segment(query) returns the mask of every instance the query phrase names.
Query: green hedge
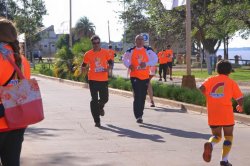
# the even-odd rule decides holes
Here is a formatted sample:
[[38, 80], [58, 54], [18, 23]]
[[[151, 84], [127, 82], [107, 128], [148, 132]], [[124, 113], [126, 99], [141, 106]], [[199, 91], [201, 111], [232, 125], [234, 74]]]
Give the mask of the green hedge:
[[[205, 98], [201, 92], [197, 89], [191, 89], [185, 88], [175, 85], [170, 85], [161, 83], [156, 81], [152, 81], [152, 85], [154, 93], [154, 96], [173, 100], [188, 103], [202, 106], [206, 106], [206, 102]], [[129, 79], [127, 79], [120, 77], [116, 77], [118, 78], [110, 78], [109, 81], [109, 86], [116, 89], [120, 89], [129, 91], [133, 90]], [[244, 103], [243, 108], [245, 113], [249, 115], [250, 113], [250, 94], [248, 94], [244, 96]], [[233, 107], [235, 111], [236, 109], [237, 101], [233, 100]]]
[[[173, 100], [188, 103], [197, 105], [204, 106], [206, 105], [206, 101], [205, 98], [201, 92], [197, 89], [191, 89], [185, 88], [175, 85], [170, 85], [161, 83], [156, 81], [152, 81], [152, 85], [154, 93], [154, 96]], [[109, 87], [128, 91], [132, 91], [132, 86], [130, 80], [131, 79], [127, 79], [120, 77], [112, 77], [114, 78], [109, 78]], [[250, 94], [248, 94], [244, 96], [244, 100], [243, 109], [246, 114], [250, 115]], [[43, 68], [38, 71], [42, 74], [48, 75], [50, 76], [54, 76], [54, 74], [52, 70], [47, 68]], [[85, 77], [77, 78], [73, 76], [68, 76], [65, 78], [77, 81], [86, 82]], [[235, 108], [237, 104], [233, 99], [233, 104], [234, 110], [236, 110]]]

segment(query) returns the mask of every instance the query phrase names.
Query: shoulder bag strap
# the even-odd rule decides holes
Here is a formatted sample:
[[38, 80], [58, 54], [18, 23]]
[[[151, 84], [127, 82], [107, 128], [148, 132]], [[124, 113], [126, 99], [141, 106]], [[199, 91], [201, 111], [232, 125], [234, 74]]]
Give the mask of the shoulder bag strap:
[[18, 77], [21, 79], [25, 79], [24, 75], [23, 74], [19, 68], [11, 58], [7, 55], [7, 57], [6, 55], [7, 59], [11, 64], [14, 68], [17, 73]]

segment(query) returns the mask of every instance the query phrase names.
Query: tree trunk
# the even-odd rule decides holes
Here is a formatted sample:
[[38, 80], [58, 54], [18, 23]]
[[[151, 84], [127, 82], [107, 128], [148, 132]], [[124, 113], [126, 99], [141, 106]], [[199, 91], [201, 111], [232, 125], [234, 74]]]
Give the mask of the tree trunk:
[[[204, 49], [204, 53], [206, 61], [208, 73], [210, 75], [212, 74], [212, 70], [213, 70], [215, 66], [215, 62], [216, 52], [220, 44], [220, 41], [215, 39], [205, 39], [203, 42]], [[218, 44], [217, 48], [216, 46], [215, 48], [216, 44]]]

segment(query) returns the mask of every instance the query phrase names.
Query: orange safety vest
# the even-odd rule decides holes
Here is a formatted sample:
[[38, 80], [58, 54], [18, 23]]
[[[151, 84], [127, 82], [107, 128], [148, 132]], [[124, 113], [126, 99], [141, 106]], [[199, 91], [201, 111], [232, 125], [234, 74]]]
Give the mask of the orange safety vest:
[[[12, 75], [14, 71], [14, 67], [11, 65], [7, 59], [4, 59], [4, 57], [0, 51], [0, 86], [5, 84], [10, 78]], [[22, 60], [22, 71], [24, 71], [24, 74], [25, 78], [29, 79], [30, 77], [30, 67], [29, 63], [25, 57], [23, 56], [21, 56]], [[0, 119], [0, 132], [3, 131], [9, 131], [8, 126], [4, 117], [3, 117], [1, 118]], [[15, 82], [17, 77], [14, 77], [7, 86], [12, 86], [11, 81]], [[11, 47], [8, 45], [6, 45], [5, 48], [10, 51], [13, 51]], [[10, 55], [12, 60], [14, 61], [14, 55], [13, 53]], [[1, 100], [0, 103], [1, 105]]]
[[172, 62], [173, 56], [173, 50], [169, 49], [171, 50], [165, 50], [166, 58], [167, 58], [167, 62]]
[[164, 64], [168, 62], [167, 55], [166, 57], [165, 51], [162, 51], [158, 53], [158, 56], [159, 64]]
[[108, 49], [109, 55], [111, 60], [114, 61], [115, 54], [116, 52], [114, 50], [110, 49]]
[[144, 80], [149, 78], [149, 66], [147, 66], [144, 68], [140, 68], [139, 64], [141, 63], [139, 62], [143, 62], [147, 63], [149, 60], [149, 59], [146, 52], [145, 48], [140, 49], [136, 49], [136, 47], [133, 51], [131, 58], [131, 65], [132, 65], [136, 68], [133, 70], [131, 70], [130, 75], [130, 77], [134, 77], [139, 79]]

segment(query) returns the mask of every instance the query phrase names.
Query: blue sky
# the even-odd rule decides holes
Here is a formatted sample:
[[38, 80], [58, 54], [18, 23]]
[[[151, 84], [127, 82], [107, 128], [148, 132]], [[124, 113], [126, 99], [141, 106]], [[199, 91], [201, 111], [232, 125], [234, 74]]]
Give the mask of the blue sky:
[[[123, 29], [123, 23], [119, 19], [119, 15], [117, 12], [124, 10], [123, 4], [118, 2], [117, 0], [72, 0], [72, 26], [74, 27], [77, 21], [81, 17], [86, 16], [96, 27], [96, 34], [100, 36], [102, 41], [108, 42], [108, 22], [109, 20], [110, 31], [110, 35], [111, 41], [119, 41], [122, 39]], [[44, 16], [43, 22], [46, 27], [51, 26], [49, 25], [54, 25], [57, 32], [68, 31], [69, 19], [69, 0], [44, 0], [48, 14], [47, 16]], [[230, 40], [229, 47], [233, 48], [238, 47], [250, 47], [250, 38], [247, 40], [242, 39], [239, 37], [235, 36], [233, 40]], [[111, 3], [106, 2], [111, 1]]]

